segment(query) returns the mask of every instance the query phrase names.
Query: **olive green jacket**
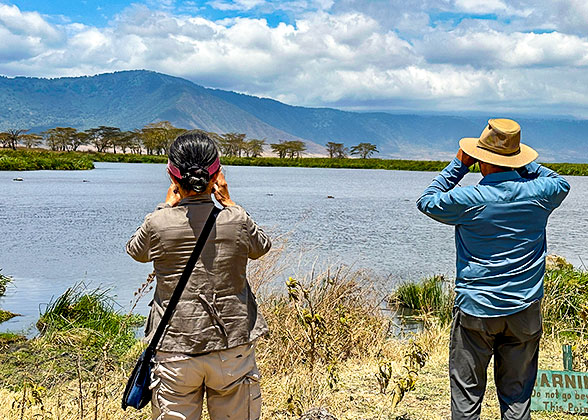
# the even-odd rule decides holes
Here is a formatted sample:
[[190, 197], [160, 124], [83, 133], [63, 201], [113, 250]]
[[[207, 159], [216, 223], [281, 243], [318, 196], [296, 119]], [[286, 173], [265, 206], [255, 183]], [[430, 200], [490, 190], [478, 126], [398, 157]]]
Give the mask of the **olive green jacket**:
[[[219, 215], [178, 304], [167, 329], [157, 348], [162, 351], [197, 355], [202, 353], [229, 348], [249, 343], [268, 332], [267, 324], [257, 308], [256, 300], [247, 282], [246, 269], [248, 258], [256, 259], [268, 252], [271, 246], [271, 240], [240, 206], [231, 206], [222, 210]], [[150, 339], [155, 331], [170, 298], [193, 250], [198, 236], [214, 205], [209, 196], [194, 196], [185, 198], [175, 207], [162, 204], [153, 212], [147, 215], [143, 223], [127, 243], [126, 250], [138, 262], [153, 262], [156, 279], [156, 288], [145, 330], [146, 339]]]

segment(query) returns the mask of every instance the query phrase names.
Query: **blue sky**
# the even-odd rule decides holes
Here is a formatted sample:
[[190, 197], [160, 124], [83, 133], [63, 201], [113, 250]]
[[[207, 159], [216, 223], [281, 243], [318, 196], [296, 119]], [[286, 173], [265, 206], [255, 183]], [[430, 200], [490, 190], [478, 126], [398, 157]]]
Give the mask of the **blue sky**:
[[[37, 12], [59, 21], [68, 20], [98, 27], [107, 26], [112, 19], [133, 4], [143, 4], [154, 9], [171, 10], [194, 16], [202, 16], [208, 19], [215, 20], [229, 18], [242, 17], [265, 18], [271, 26], [276, 26], [281, 22], [291, 23], [291, 14], [284, 10], [265, 10], [261, 8], [244, 9], [240, 8], [234, 10], [214, 7], [213, 2], [203, 1], [178, 1], [172, 2], [112, 0], [107, 1], [99, 0], [84, 0], [80, 1], [60, 0], [43, 1], [39, 0], [20, 0], [7, 3], [18, 6], [23, 11]], [[234, 3], [226, 1], [227, 7]]]
[[588, 3], [584, 0], [417, 0], [409, 2], [394, 0], [206, 0], [202, 1], [154, 0], [122, 1], [0, 0], [0, 75], [54, 77], [86, 75], [130, 69], [147, 69], [186, 78], [202, 85], [277, 99], [295, 105], [340, 107], [344, 109], [437, 112], [466, 112], [567, 115], [588, 119]]

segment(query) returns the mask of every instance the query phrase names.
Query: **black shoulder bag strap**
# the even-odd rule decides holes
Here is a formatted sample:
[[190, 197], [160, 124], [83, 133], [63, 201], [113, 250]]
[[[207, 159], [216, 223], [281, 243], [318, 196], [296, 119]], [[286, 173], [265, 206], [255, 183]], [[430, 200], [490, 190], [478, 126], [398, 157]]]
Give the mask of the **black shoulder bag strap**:
[[217, 217], [222, 209], [214, 206], [198, 238], [194, 249], [170, 299], [165, 311], [154, 335], [148, 347], [147, 353], [154, 354], [157, 346], [168, 324], [179, 301], [182, 293], [189, 280], [189, 279], [198, 260], [205, 244], [214, 225]]

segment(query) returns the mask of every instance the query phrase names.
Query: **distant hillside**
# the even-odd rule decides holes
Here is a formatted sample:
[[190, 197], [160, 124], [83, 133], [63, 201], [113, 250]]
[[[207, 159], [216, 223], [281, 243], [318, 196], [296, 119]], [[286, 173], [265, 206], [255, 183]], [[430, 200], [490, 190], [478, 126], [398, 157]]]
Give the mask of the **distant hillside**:
[[[482, 130], [487, 119], [478, 117], [437, 116], [378, 113], [355, 113], [326, 108], [308, 108], [291, 106], [276, 101], [225, 91], [205, 88], [184, 79], [148, 71], [127, 71], [86, 77], [49, 79], [0, 77], [0, 130], [11, 128], [29, 128], [38, 131], [57, 126], [72, 126], [81, 130], [100, 125], [111, 125], [132, 130], [154, 121], [169, 120], [175, 125], [186, 128], [198, 128], [221, 133], [234, 131], [246, 133], [250, 138], [265, 138], [269, 141], [300, 139], [307, 142], [310, 153], [324, 153], [323, 145], [329, 141], [341, 142], [349, 146], [365, 141], [377, 144], [381, 153], [377, 156], [422, 159], [447, 158], [454, 154], [459, 138], [467, 136], [477, 136]], [[523, 129], [523, 141], [538, 149], [544, 161], [588, 162], [588, 120], [539, 119], [518, 119]]]

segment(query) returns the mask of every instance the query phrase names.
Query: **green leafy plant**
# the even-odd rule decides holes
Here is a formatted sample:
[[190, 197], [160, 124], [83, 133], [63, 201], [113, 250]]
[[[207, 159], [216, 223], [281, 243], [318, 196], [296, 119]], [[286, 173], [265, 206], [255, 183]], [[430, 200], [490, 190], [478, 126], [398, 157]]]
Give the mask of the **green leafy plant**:
[[407, 392], [414, 390], [418, 377], [420, 371], [427, 361], [429, 353], [419, 344], [411, 340], [408, 350], [405, 352], [404, 357], [403, 374], [399, 375], [395, 380], [392, 392], [392, 411], [401, 402]]

